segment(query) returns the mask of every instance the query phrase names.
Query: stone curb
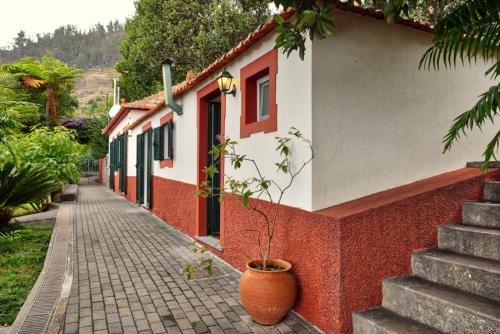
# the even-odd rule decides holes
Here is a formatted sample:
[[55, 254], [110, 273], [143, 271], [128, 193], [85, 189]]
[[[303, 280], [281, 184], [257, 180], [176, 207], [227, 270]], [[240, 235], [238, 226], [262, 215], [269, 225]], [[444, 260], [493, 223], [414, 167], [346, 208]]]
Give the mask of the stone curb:
[[61, 205], [54, 227], [43, 268], [9, 332], [10, 334], [21, 333], [58, 333], [63, 320], [67, 301], [71, 285], [73, 272], [72, 258], [73, 246], [73, 205]]

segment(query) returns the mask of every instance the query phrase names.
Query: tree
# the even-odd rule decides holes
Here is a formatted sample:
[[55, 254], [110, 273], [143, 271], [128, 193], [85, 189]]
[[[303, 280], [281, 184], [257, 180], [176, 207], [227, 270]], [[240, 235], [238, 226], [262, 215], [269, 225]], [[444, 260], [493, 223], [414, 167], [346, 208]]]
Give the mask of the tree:
[[297, 50], [301, 59], [304, 58], [306, 40], [323, 39], [333, 35], [334, 31], [334, 18], [332, 15], [332, 10], [336, 3], [346, 3], [350, 5], [357, 4], [364, 7], [371, 7], [377, 9], [384, 9], [388, 22], [393, 22], [401, 15], [421, 20], [426, 20], [434, 24], [439, 17], [446, 5], [455, 0], [344, 0], [340, 1], [324, 0], [273, 0], [274, 5], [279, 8], [294, 8], [296, 19], [287, 21], [278, 15], [275, 15], [275, 20], [278, 25], [276, 31], [279, 34], [276, 40], [275, 48], [282, 48], [283, 53], [288, 55]]
[[17, 76], [4, 71], [0, 67], [0, 146], [6, 148], [14, 159], [16, 165], [19, 165], [18, 157], [11, 145], [9, 145], [8, 140], [11, 136], [17, 134], [23, 126], [23, 121], [26, 117], [30, 118], [34, 113], [36, 116], [37, 110], [36, 105], [20, 100], [26, 96], [16, 90], [20, 89], [20, 85]]
[[139, 99], [161, 89], [161, 63], [166, 58], [173, 60], [174, 64], [173, 68], [174, 82], [179, 82], [183, 80], [189, 70], [197, 72], [203, 69], [245, 37], [259, 25], [265, 21], [269, 14], [268, 1], [232, 0], [137, 0], [135, 16], [127, 21], [125, 26], [126, 38], [121, 44], [120, 50], [124, 59], [117, 63], [116, 68], [121, 74], [120, 85], [122, 95], [130, 100]]
[[89, 68], [99, 66], [111, 66], [120, 58], [119, 45], [124, 36], [124, 31], [123, 26], [119, 21], [109, 22], [105, 31], [102, 30], [103, 26], [98, 24], [86, 31], [82, 31], [72, 25], [67, 25], [59, 27], [51, 33], [38, 34], [32, 39], [26, 35], [23, 31], [19, 32], [12, 45], [7, 48], [0, 48], [0, 62], [9, 63], [14, 62], [26, 56], [35, 57], [41, 57], [49, 51], [53, 53], [54, 57], [72, 66], [76, 66], [79, 68]]
[[57, 101], [58, 93], [62, 90], [73, 88], [75, 79], [82, 71], [71, 67], [47, 54], [42, 57], [41, 61], [36, 58], [24, 58], [8, 67], [11, 72], [18, 73], [21, 77], [24, 84], [29, 87], [36, 89], [43, 89], [47, 96], [46, 106], [45, 110], [47, 118], [52, 125], [56, 124], [58, 115], [57, 112]]

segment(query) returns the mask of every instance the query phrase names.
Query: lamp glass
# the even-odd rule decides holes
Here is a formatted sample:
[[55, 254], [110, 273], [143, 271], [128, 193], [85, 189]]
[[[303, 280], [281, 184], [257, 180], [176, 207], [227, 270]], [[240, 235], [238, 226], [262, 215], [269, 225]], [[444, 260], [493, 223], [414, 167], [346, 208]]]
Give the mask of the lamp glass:
[[219, 76], [218, 75], [217, 81], [218, 87], [221, 92], [227, 93], [231, 91], [233, 78], [231, 74], [226, 70], [223, 70]]

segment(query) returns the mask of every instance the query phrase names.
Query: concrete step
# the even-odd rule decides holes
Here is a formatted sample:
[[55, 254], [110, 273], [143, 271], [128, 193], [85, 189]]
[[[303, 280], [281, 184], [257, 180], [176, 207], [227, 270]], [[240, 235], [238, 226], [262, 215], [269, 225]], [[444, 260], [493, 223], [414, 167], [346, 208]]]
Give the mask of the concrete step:
[[464, 225], [479, 226], [483, 227], [496, 228], [500, 229], [500, 204], [494, 203], [465, 202], [464, 202], [462, 206], [462, 222]]
[[402, 316], [432, 327], [445, 333], [456, 334], [456, 333], [469, 334], [487, 333], [494, 334], [500, 334], [500, 303], [478, 296], [431, 282], [414, 276], [392, 278], [384, 281], [383, 288], [383, 307]]
[[488, 202], [500, 203], [500, 182], [496, 181], [488, 181], [484, 183], [483, 201]]
[[353, 334], [440, 334], [441, 332], [412, 320], [400, 316], [384, 308], [380, 307], [359, 312], [355, 312], [353, 315]]
[[438, 250], [433, 250], [422, 252], [414, 253], [412, 257], [412, 264], [413, 274], [417, 276], [433, 282], [445, 285], [488, 298], [500, 301], [500, 262]]
[[61, 193], [61, 201], [64, 202], [77, 201], [78, 193], [78, 185], [76, 184], [68, 184], [63, 187], [63, 189]]
[[493, 229], [471, 226], [459, 225], [455, 224], [453, 225], [440, 225], [438, 229], [438, 248], [444, 250], [462, 254], [474, 256], [497, 261], [500, 261], [500, 229]]

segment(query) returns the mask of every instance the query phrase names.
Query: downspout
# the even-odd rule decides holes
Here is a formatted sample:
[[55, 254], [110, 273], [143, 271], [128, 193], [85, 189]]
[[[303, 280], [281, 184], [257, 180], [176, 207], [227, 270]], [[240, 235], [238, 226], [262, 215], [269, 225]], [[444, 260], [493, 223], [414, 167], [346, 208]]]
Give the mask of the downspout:
[[165, 99], [166, 106], [173, 110], [177, 115], [183, 115], [183, 107], [175, 102], [173, 96], [172, 80], [171, 71], [171, 67], [172, 61], [168, 59], [165, 59], [162, 65], [163, 80]]

